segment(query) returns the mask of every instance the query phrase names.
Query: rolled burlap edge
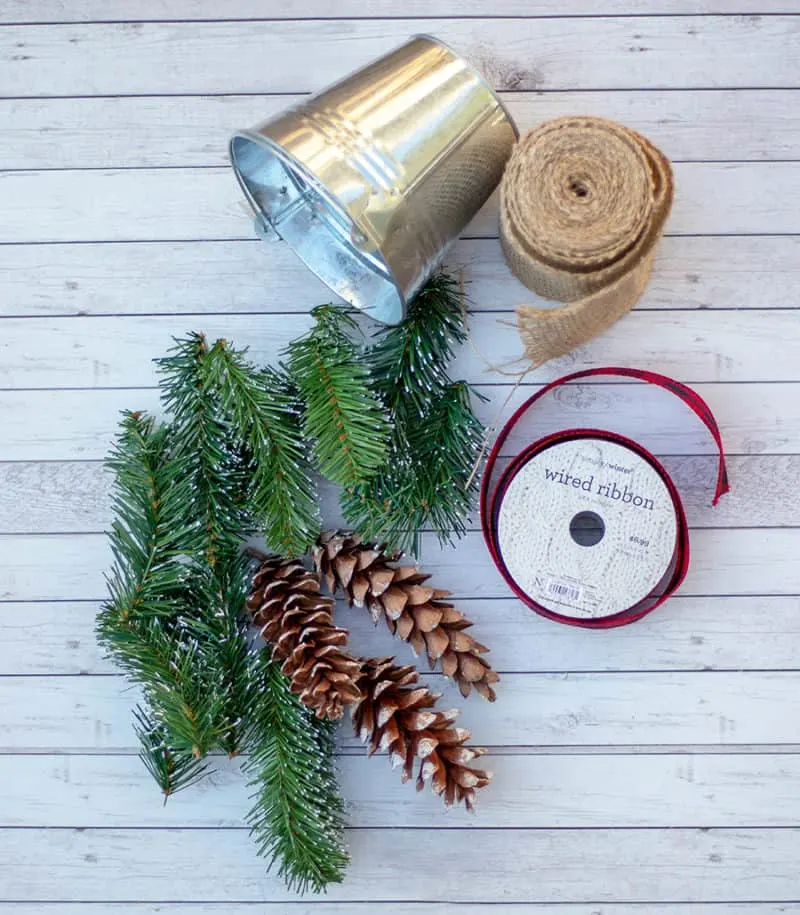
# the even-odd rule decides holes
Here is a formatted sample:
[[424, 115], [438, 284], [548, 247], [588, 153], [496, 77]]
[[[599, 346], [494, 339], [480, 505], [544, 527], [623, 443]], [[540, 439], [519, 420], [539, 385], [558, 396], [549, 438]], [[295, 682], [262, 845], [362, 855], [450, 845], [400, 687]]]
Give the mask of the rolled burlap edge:
[[[500, 229], [501, 246], [510, 269], [521, 282], [541, 297], [569, 303], [559, 308], [541, 308], [526, 304], [517, 307], [517, 323], [526, 358], [535, 367], [571, 351], [606, 330], [629, 311], [641, 297], [649, 279], [655, 250], [671, 208], [674, 192], [673, 176], [669, 161], [650, 141], [629, 128], [600, 118], [577, 117], [548, 122], [528, 132], [518, 141], [501, 184]], [[650, 174], [651, 194], [648, 216], [640, 234], [620, 256], [589, 269], [581, 262], [570, 263], [568, 253], [562, 259], [559, 267], [536, 255], [536, 245], [530, 242], [512, 217], [509, 195], [520, 193], [515, 177], [515, 157], [526, 153], [526, 145], [535, 142], [543, 128], [552, 131], [554, 126], [572, 131], [579, 147], [583, 131], [613, 131], [614, 136], [635, 147]], [[518, 210], [525, 201], [515, 198], [513, 209]]]

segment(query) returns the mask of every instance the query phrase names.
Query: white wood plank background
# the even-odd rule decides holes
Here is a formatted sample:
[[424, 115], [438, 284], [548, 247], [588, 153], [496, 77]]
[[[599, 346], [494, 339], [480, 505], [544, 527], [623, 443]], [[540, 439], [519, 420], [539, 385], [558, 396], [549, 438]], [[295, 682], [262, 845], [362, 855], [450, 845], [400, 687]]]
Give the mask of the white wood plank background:
[[[0, 759], [0, 911], [22, 915], [214, 915], [263, 912], [269, 915], [752, 915], [800, 914], [800, 353], [800, 4], [797, 0], [496, 0], [371, 0], [227, 0], [4, 0], [0, 5]], [[649, 287], [637, 310], [600, 339], [539, 372], [517, 391], [487, 367], [518, 355], [515, 334], [499, 322], [530, 295], [506, 270], [496, 237], [496, 200], [487, 205], [449, 256], [450, 267], [463, 270], [476, 316], [458, 368], [490, 398], [480, 409], [487, 423], [503, 417], [539, 385], [567, 370], [612, 363], [647, 366], [695, 384], [718, 415], [729, 451], [733, 492], [714, 510], [707, 505], [715, 464], [700, 424], [661, 392], [630, 383], [572, 385], [544, 403], [536, 421], [508, 444], [509, 455], [530, 435], [587, 421], [631, 435], [662, 455], [685, 496], [692, 532], [693, 567], [679, 596], [635, 627], [607, 633], [582, 632], [538, 620], [507, 594], [474, 529], [454, 552], [426, 542], [426, 564], [441, 585], [454, 589], [503, 676], [495, 706], [447, 694], [489, 753], [495, 779], [474, 819], [401, 786], [385, 760], [367, 760], [345, 729], [340, 740], [342, 782], [350, 803], [352, 866], [347, 882], [324, 898], [293, 901], [257, 859], [241, 821], [248, 802], [235, 764], [220, 759], [212, 781], [163, 805], [135, 755], [129, 712], [134, 697], [99, 650], [92, 634], [107, 562], [108, 480], [101, 464], [121, 408], [159, 409], [151, 361], [175, 335], [197, 328], [252, 344], [253, 356], [268, 360], [307, 325], [306, 311], [329, 294], [282, 246], [255, 242], [224, 157], [227, 137], [420, 31], [441, 35], [483, 68], [523, 128], [564, 113], [593, 113], [619, 119], [651, 136], [676, 163], [677, 200]], [[388, 636], [357, 611], [341, 611], [357, 649], [376, 654], [392, 649]], [[335, 495], [325, 490], [324, 516], [337, 521]]]

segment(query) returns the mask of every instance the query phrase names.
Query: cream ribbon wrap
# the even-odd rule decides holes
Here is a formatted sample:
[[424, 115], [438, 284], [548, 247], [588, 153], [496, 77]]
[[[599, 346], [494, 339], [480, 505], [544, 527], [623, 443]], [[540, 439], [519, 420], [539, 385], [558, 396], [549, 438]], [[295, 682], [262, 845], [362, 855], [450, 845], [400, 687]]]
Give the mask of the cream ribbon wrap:
[[544, 309], [522, 304], [517, 310], [518, 327], [527, 359], [536, 367], [568, 352], [610, 327], [633, 307], [647, 284], [655, 249], [674, 198], [672, 172], [667, 158], [644, 137], [618, 123], [594, 117], [566, 117], [545, 123], [527, 133], [517, 143], [503, 177], [501, 187], [500, 238], [507, 262], [518, 279], [540, 296], [569, 303], [560, 308]]

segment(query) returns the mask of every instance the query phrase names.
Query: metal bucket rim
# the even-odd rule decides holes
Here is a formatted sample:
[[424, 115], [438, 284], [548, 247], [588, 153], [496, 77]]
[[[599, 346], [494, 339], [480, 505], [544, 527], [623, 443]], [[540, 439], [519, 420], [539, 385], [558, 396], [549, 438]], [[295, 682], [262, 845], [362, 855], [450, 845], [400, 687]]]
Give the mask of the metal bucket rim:
[[[345, 222], [352, 230], [363, 231], [362, 227], [353, 217], [343, 204], [307, 166], [270, 138], [253, 130], [245, 129], [236, 132], [229, 141], [229, 154], [238, 183], [255, 215], [266, 220], [274, 232], [280, 237], [278, 229], [254, 197], [238, 165], [234, 151], [234, 144], [237, 139], [243, 139], [262, 147], [275, 156], [286, 166], [306, 181]], [[373, 256], [378, 261], [384, 279], [391, 284], [399, 300], [401, 314], [405, 314], [408, 302], [381, 250], [377, 248]], [[311, 263], [301, 258], [306, 265], [321, 281], [330, 286]], [[361, 260], [367, 260], [362, 253], [353, 245], [352, 253]]]
[[458, 52], [447, 42], [429, 33], [417, 33], [412, 36], [410, 40], [418, 39], [427, 41], [446, 50], [461, 62], [478, 80], [484, 88], [488, 91], [505, 115], [517, 141], [520, 136], [520, 132], [507, 106], [482, 72], [463, 55]]

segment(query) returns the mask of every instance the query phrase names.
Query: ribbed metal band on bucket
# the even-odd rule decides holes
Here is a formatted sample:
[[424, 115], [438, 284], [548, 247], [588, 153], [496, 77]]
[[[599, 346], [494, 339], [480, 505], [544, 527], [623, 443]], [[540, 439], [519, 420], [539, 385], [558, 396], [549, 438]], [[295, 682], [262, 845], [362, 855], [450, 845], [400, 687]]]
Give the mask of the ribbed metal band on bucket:
[[472, 67], [435, 39], [420, 36], [297, 106], [248, 131], [237, 133], [231, 141], [231, 161], [244, 193], [258, 216], [292, 247], [310, 269], [346, 301], [382, 321], [394, 324], [404, 316], [406, 304], [438, 265], [449, 244], [456, 239], [498, 185], [517, 135], [514, 125], [494, 92]]

